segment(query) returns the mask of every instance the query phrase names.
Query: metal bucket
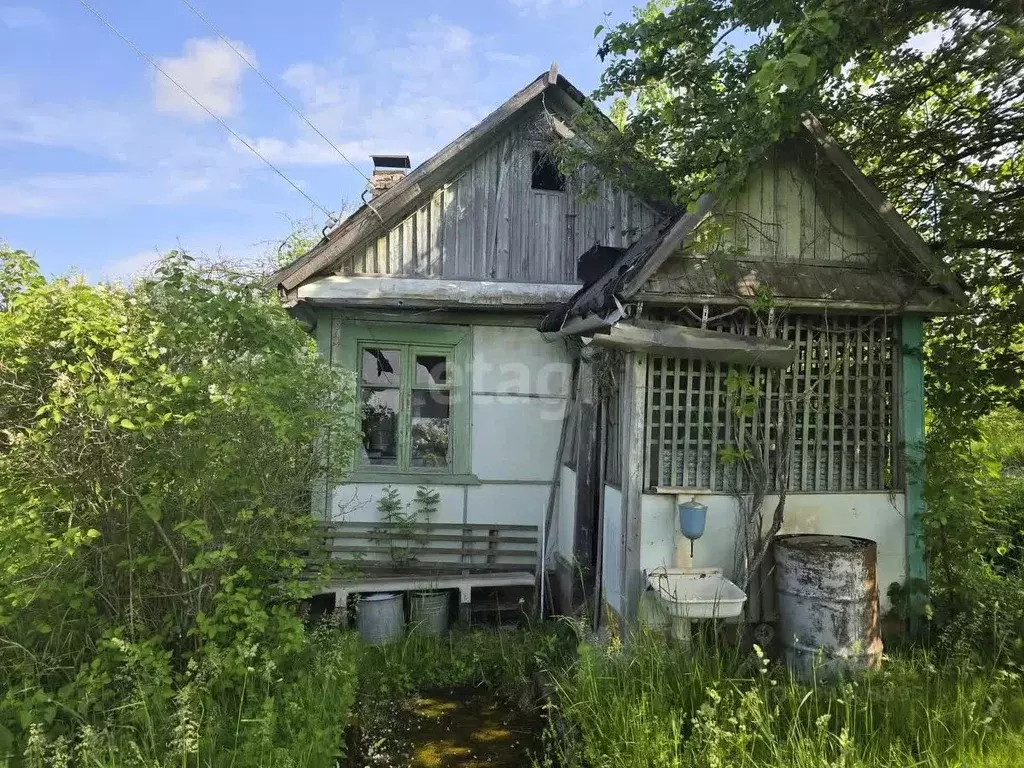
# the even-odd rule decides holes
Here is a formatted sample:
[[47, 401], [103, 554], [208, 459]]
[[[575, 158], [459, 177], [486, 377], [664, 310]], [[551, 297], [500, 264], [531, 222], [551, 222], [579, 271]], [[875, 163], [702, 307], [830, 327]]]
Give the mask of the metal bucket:
[[779, 636], [784, 649], [787, 665], [798, 678], [808, 680], [814, 676], [829, 678], [880, 666], [883, 648], [880, 632], [879, 601], [876, 579], [877, 546], [874, 541], [854, 537], [807, 534], [778, 536], [774, 542], [776, 587], [779, 623]]
[[449, 623], [449, 593], [445, 591], [420, 591], [410, 593], [410, 633], [416, 635], [435, 636], [447, 631]]
[[359, 635], [367, 644], [377, 646], [387, 644], [402, 637], [404, 633], [404, 614], [402, 594], [398, 593], [364, 594], [358, 602], [358, 616], [357, 623]]

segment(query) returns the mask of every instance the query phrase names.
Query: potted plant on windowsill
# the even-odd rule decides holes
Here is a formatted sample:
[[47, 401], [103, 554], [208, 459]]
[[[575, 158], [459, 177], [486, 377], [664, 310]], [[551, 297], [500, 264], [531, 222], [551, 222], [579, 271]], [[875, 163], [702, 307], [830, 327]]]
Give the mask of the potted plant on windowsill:
[[368, 454], [379, 454], [387, 450], [390, 446], [395, 434], [394, 426], [396, 414], [389, 406], [383, 403], [369, 403], [364, 403], [362, 410], [363, 418], [363, 427]]

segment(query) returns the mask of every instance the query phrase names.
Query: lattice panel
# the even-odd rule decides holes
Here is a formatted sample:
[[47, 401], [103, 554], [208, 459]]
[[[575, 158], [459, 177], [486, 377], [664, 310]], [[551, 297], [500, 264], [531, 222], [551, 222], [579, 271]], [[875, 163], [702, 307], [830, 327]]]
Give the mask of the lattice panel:
[[[725, 459], [728, 452], [743, 450], [742, 436], [757, 435], [758, 444], [766, 447], [769, 455], [769, 489], [778, 490], [779, 415], [787, 400], [793, 402], [794, 440], [789, 487], [792, 491], [836, 492], [893, 488], [894, 427], [899, 347], [896, 322], [883, 316], [827, 315], [789, 315], [777, 322], [778, 336], [793, 342], [797, 351], [796, 362], [786, 370], [755, 368], [745, 372], [754, 386], [755, 410], [741, 425], [733, 411], [737, 396], [728, 392], [729, 365], [697, 360], [652, 356], [648, 367], [647, 476], [649, 486], [702, 489], [731, 492], [748, 490], [749, 482], [739, 461]], [[758, 332], [748, 319], [739, 319], [734, 315], [708, 325], [714, 330], [752, 335]], [[678, 323], [680, 315], [666, 312], [654, 319]]]

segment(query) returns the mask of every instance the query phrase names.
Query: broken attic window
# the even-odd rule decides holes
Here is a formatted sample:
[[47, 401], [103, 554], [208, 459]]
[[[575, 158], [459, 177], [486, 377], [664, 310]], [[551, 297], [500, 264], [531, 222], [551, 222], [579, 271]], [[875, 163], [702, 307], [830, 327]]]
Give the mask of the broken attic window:
[[556, 163], [549, 153], [540, 151], [534, 151], [533, 155], [531, 187], [535, 190], [552, 191], [565, 192], [565, 178], [560, 172]]

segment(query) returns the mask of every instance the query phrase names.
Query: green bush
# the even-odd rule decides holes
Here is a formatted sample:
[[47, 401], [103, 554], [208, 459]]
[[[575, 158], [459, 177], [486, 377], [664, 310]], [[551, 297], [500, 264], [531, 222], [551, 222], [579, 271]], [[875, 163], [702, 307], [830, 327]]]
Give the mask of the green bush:
[[[26, 254], [0, 250], [0, 754], [32, 740], [69, 739], [88, 723], [145, 730], [194, 700], [206, 707], [237, 701], [244, 711], [256, 670], [291, 670], [283, 686], [295, 685], [311, 646], [295, 604], [314, 590], [306, 565], [316, 548], [310, 489], [346, 466], [355, 437], [352, 384], [320, 359], [310, 338], [254, 280], [202, 271], [182, 253], [167, 257], [154, 278], [127, 288], [68, 279], [44, 280]], [[164, 735], [150, 732], [142, 741], [155, 749]]]
[[929, 576], [935, 641], [947, 652], [977, 658], [1024, 657], [1024, 471], [1024, 415], [1012, 408], [1000, 408], [979, 420], [973, 430], [952, 430], [939, 423], [932, 423], [928, 432], [926, 486], [927, 511], [924, 524], [929, 556]]
[[122, 768], [129, 765], [150, 768], [239, 766], [245, 768], [333, 768], [344, 747], [344, 732], [355, 697], [361, 648], [356, 637], [324, 625], [309, 633], [300, 652], [294, 654], [279, 668], [264, 654], [261, 666], [248, 668], [236, 687], [221, 686], [218, 654], [206, 654], [202, 663], [195, 663], [168, 689], [153, 681], [129, 662], [123, 674], [132, 682], [120, 707], [94, 722], [81, 722], [58, 735], [41, 724], [30, 724], [21, 762], [28, 768], [68, 766], [71, 756], [78, 768]]

